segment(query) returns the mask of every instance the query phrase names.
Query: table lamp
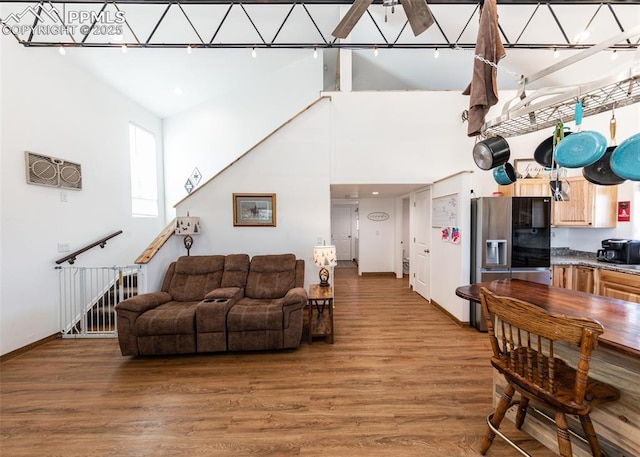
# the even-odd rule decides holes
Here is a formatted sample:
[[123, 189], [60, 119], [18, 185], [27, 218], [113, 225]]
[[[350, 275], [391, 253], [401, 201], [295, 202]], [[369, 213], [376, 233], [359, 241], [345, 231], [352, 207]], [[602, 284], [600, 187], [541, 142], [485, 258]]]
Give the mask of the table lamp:
[[330, 275], [327, 267], [333, 267], [337, 265], [336, 248], [332, 245], [325, 245], [321, 246], [314, 246], [314, 265], [319, 266], [320, 268], [319, 275], [321, 287], [327, 287], [330, 285], [328, 280]]
[[193, 243], [193, 239], [192, 235], [200, 234], [201, 231], [200, 226], [200, 217], [190, 217], [188, 212], [186, 217], [176, 217], [176, 227], [174, 233], [177, 235], [184, 235], [184, 245], [187, 250], [187, 256], [189, 256], [190, 249]]

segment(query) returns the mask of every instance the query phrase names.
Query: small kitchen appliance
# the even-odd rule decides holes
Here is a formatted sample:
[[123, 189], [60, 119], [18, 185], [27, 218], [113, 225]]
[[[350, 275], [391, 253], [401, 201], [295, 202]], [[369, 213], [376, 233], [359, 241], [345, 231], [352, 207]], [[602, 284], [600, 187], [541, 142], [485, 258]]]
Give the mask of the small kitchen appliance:
[[601, 240], [602, 248], [597, 251], [597, 260], [611, 263], [627, 265], [633, 265], [640, 264], [640, 240], [618, 239], [612, 238], [610, 239]]

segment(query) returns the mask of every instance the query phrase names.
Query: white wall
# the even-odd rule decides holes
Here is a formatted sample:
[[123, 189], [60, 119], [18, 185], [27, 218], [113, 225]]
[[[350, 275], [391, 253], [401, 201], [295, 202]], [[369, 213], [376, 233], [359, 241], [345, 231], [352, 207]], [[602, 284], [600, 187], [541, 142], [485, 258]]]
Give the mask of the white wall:
[[[131, 218], [129, 163], [129, 121], [133, 121], [156, 134], [159, 145], [161, 137], [161, 123], [159, 119], [88, 75], [58, 53], [55, 48], [26, 49], [16, 44], [10, 36], [0, 39], [0, 62], [2, 76], [0, 89], [1, 227], [0, 352], [6, 353], [58, 332], [58, 284], [54, 261], [66, 254], [57, 252], [57, 243], [68, 243], [72, 252], [117, 230], [123, 230], [123, 234], [109, 241], [104, 249], [96, 248], [79, 257], [76, 266], [131, 264], [164, 226], [163, 214], [158, 218]], [[83, 187], [81, 191], [66, 191], [69, 202], [61, 202], [59, 189], [26, 184], [25, 150], [48, 156], [57, 157], [82, 164]]]
[[[360, 227], [360, 256], [358, 265], [359, 273], [372, 272], [392, 272], [396, 270], [394, 258], [396, 233], [396, 199], [359, 199]], [[389, 214], [389, 219], [383, 220], [369, 219], [369, 214], [383, 212]]]
[[314, 60], [309, 52], [305, 57], [293, 62], [279, 71], [257, 79], [257, 83], [250, 86], [235, 87], [222, 97], [207, 101], [197, 108], [164, 120], [165, 180], [167, 208], [167, 217], [173, 217], [175, 204], [188, 195], [184, 187], [186, 181], [196, 166], [202, 175], [201, 185], [305, 107], [318, 99], [322, 88], [322, 60]]
[[[320, 102], [295, 121], [277, 132], [238, 162], [204, 185], [177, 206], [176, 210], [178, 215], [190, 214], [201, 218], [202, 234], [194, 238], [192, 254], [215, 254], [246, 253], [252, 256], [258, 254], [294, 253], [297, 257], [306, 260], [306, 279], [318, 277], [312, 262], [313, 247], [319, 239], [330, 240], [330, 217], [329, 162], [322, 159], [329, 148], [329, 139], [326, 134], [329, 127], [329, 106], [331, 102], [327, 99]], [[232, 193], [276, 193], [276, 227], [233, 227], [233, 221]]]
[[331, 184], [388, 183], [429, 183], [464, 169], [476, 168], [471, 155], [474, 139], [466, 137], [466, 124], [462, 123], [461, 112], [468, 107], [468, 98], [457, 92], [444, 91], [440, 92], [370, 92], [332, 93], [332, 131]]
[[455, 288], [469, 283], [470, 273], [470, 247], [471, 243], [470, 230], [470, 193], [475, 172], [471, 173], [463, 172], [437, 182], [432, 186], [432, 199], [457, 193], [458, 199], [458, 226], [460, 230], [460, 244], [441, 241], [441, 228], [431, 228], [431, 298], [461, 322], [469, 322], [469, 302], [460, 298], [455, 295]]

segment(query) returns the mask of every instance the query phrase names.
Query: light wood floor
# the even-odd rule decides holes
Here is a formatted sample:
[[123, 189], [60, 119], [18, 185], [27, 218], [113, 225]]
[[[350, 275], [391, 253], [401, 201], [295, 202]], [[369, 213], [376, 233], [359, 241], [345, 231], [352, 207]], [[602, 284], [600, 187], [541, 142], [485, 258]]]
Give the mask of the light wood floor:
[[[331, 345], [318, 338], [309, 346], [304, 335], [300, 348], [294, 351], [137, 358], [121, 357], [116, 339], [88, 340], [56, 340], [1, 364], [0, 421], [0, 454], [4, 457], [35, 456], [320, 456], [477, 456], [481, 436], [485, 431], [484, 419], [491, 409], [488, 337], [472, 329], [462, 329], [408, 288], [408, 281], [385, 276], [358, 277], [354, 269], [336, 269], [335, 344]], [[512, 456], [516, 453], [497, 437], [488, 456]], [[520, 433], [527, 451], [542, 457], [554, 455]]]

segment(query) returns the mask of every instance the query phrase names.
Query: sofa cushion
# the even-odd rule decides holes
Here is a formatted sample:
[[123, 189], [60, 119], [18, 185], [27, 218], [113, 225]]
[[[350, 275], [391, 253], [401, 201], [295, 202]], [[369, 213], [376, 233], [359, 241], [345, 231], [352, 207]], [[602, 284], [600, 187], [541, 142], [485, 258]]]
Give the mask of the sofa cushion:
[[294, 254], [282, 254], [278, 255], [266, 255], [254, 256], [251, 260], [245, 293], [246, 297], [261, 299], [272, 299], [284, 297], [287, 291], [295, 287], [296, 275], [296, 258]]
[[175, 266], [175, 271], [170, 283], [168, 292], [173, 296], [174, 300], [183, 302], [188, 301], [201, 301], [207, 293], [216, 288], [220, 287], [224, 268], [224, 256], [220, 255], [212, 255], [210, 256], [183, 256], [178, 259]]
[[186, 302], [181, 302], [171, 301], [146, 312], [139, 316], [135, 323], [135, 334], [139, 336], [161, 335], [184, 334], [195, 334], [195, 320], [196, 306], [200, 301]]
[[230, 254], [225, 257], [224, 266], [224, 272], [222, 278], [221, 287], [233, 287], [244, 288], [246, 285], [250, 261], [248, 254]]
[[243, 298], [230, 309], [227, 316], [227, 332], [237, 332], [259, 330], [282, 330], [284, 318], [283, 313], [283, 303], [282, 299], [266, 300], [260, 300], [247, 298]]

